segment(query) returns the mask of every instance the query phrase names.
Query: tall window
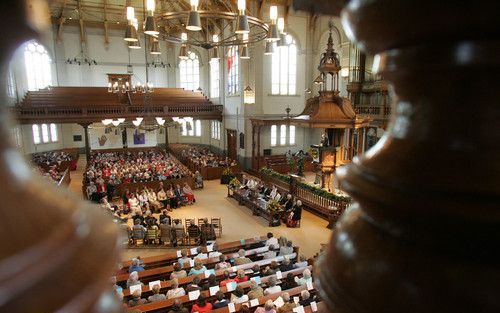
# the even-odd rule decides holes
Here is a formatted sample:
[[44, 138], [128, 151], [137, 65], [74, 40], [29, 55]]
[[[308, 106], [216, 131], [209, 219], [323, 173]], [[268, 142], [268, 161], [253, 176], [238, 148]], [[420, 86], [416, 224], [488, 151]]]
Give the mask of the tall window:
[[201, 124], [201, 120], [193, 120], [192, 118], [188, 118], [181, 121], [182, 128], [181, 129], [181, 135], [184, 136], [195, 136], [195, 135], [200, 138], [202, 130]]
[[200, 120], [196, 120], [195, 123], [195, 133], [197, 137], [201, 137], [202, 128], [201, 123], [201, 121]]
[[238, 49], [235, 45], [228, 50], [227, 61], [228, 71], [227, 94], [232, 95], [237, 94], [239, 90], [239, 62]]
[[7, 80], [7, 96], [11, 98], [15, 98], [16, 96], [16, 87], [15, 83], [14, 74], [12, 70], [9, 70]]
[[56, 124], [52, 123], [50, 125], [50, 132], [51, 142], [57, 142], [58, 140], [58, 136]]
[[286, 125], [281, 125], [280, 128], [280, 145], [286, 145], [286, 141], [287, 137], [286, 138], [287, 133], [287, 129]]
[[33, 126], [32, 124], [32, 128], [33, 140], [34, 144], [40, 144], [41, 142], [40, 129], [39, 125], [34, 124]]
[[277, 144], [277, 125], [272, 125], [271, 128], [271, 146], [276, 146]]
[[219, 75], [220, 71], [219, 66], [219, 59], [212, 59], [210, 63], [210, 94], [211, 98], [218, 98], [219, 96], [219, 89], [220, 79]]
[[214, 120], [213, 119], [211, 126], [211, 138], [213, 139], [220, 140], [221, 136], [221, 122]]
[[296, 84], [297, 62], [297, 47], [295, 41], [291, 35], [287, 35], [286, 38], [288, 46], [282, 46], [277, 48], [277, 52], [273, 53], [272, 58], [272, 94], [277, 95], [296, 95]]
[[197, 90], [200, 86], [200, 68], [198, 56], [193, 52], [188, 52], [188, 59], [180, 61], [179, 65], [180, 73], [180, 87], [189, 90]]
[[24, 53], [26, 72], [28, 84], [28, 89], [32, 91], [44, 88], [52, 84], [51, 69], [51, 60], [49, 55], [46, 49], [35, 41], [31, 41], [27, 45]]
[[279, 135], [278, 133], [278, 129], [277, 125], [272, 125], [271, 128], [270, 136], [271, 142], [271, 146], [277, 146], [277, 141], [279, 136], [279, 142], [280, 146], [293, 145], [297, 144], [296, 143], [296, 127], [293, 125], [288, 126], [283, 124], [284, 125], [280, 125], [279, 131]]
[[295, 127], [294, 125], [290, 125], [289, 128], [289, 145], [295, 145], [296, 141], [295, 132]]

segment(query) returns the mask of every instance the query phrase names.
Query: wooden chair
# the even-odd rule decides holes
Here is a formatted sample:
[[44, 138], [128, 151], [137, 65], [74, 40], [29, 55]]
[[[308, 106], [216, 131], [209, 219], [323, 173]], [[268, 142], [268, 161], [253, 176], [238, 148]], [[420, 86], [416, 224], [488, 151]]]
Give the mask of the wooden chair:
[[149, 229], [147, 230], [146, 239], [146, 243], [149, 244], [156, 244], [159, 242], [158, 237], [159, 232], [158, 229]]
[[201, 238], [201, 233], [200, 228], [193, 223], [191, 223], [191, 226], [194, 225], [197, 227], [188, 227], [187, 229], [188, 239], [187, 237], [188, 244], [191, 244], [193, 242], [195, 245], [199, 243]]
[[179, 228], [175, 228], [176, 240], [177, 244], [179, 244], [179, 240], [182, 246], [185, 243], [186, 239], [186, 233], [184, 229]]
[[211, 224], [213, 225], [217, 235], [217, 237], [221, 237], [222, 235], [222, 229], [221, 218], [211, 218]]
[[204, 219], [206, 218], [198, 218], [198, 226], [201, 227], [204, 223]]

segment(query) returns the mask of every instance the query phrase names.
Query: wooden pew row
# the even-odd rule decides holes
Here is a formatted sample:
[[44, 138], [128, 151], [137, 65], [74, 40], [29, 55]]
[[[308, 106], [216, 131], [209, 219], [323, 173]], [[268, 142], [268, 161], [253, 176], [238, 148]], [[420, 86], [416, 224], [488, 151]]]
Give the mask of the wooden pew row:
[[[230, 269], [223, 269], [215, 271], [215, 275], [218, 281], [223, 275], [224, 271], [228, 270], [232, 272], [236, 272], [240, 269], [244, 270], [253, 268], [256, 264], [260, 267], [266, 266], [270, 264], [274, 261], [278, 262], [282, 262], [284, 257], [283, 256], [279, 256], [271, 259], [266, 259], [249, 263], [231, 267]], [[205, 274], [200, 274], [198, 275], [193, 275], [182, 278], [178, 280], [179, 286], [183, 286], [188, 284], [192, 282], [195, 277], [199, 277], [201, 280], [205, 279]], [[171, 287], [171, 280], [161, 281], [161, 289]], [[131, 295], [129, 288], [123, 290], [124, 298]], [[291, 260], [295, 260], [297, 255], [294, 253], [286, 256]], [[145, 285], [142, 290], [143, 293], [150, 291], [149, 286]]]
[[[241, 244], [241, 240], [229, 242], [218, 244], [218, 251], [222, 253], [232, 252], [237, 251], [240, 249], [250, 249], [248, 248], [261, 243], [263, 241], [267, 240], [267, 236], [261, 236], [258, 241], [253, 238], [244, 239], [244, 245]], [[141, 258], [144, 264], [149, 268], [157, 267], [166, 265], [170, 265], [178, 261], [177, 251], [172, 251], [165, 254], [156, 256]], [[131, 260], [126, 260], [122, 261], [123, 268], [128, 268], [131, 264]], [[207, 246], [202, 247], [202, 252], [207, 253]], [[190, 250], [188, 250], [188, 257], [196, 256], [196, 254], [191, 254]]]
[[[144, 281], [152, 281], [156, 278], [161, 276], [168, 277], [173, 271], [173, 265], [169, 265], [165, 267], [159, 267], [151, 269], [146, 269], [145, 271], [139, 272], [139, 279], [144, 282], [143, 279], [148, 279]], [[267, 246], [248, 250], [247, 250], [245, 254], [247, 257], [256, 256], [257, 254], [266, 252], [269, 250]], [[201, 260], [204, 265], [209, 269], [214, 267], [219, 261], [219, 256], [214, 258], [209, 258]], [[127, 280], [130, 274], [125, 274], [117, 275], [116, 278], [117, 284], [128, 281]], [[238, 253], [235, 252], [226, 254], [227, 260], [238, 257]], [[189, 263], [185, 263], [183, 267], [184, 270], [188, 271], [192, 268]]]
[[[195, 301], [189, 299], [189, 295], [179, 297], [145, 304], [129, 308], [129, 310], [139, 310], [142, 312], [152, 312], [165, 311], [172, 306], [175, 299], [179, 299], [184, 305], [192, 305]], [[278, 298], [285, 291], [289, 293], [291, 297], [298, 294], [303, 290], [307, 290], [307, 285], [298, 286], [298, 287], [283, 291], [273, 294], [265, 296], [259, 298], [259, 305], [264, 303], [270, 299], [274, 300]], [[300, 268], [285, 272], [281, 273], [285, 278], [287, 274], [291, 273], [295, 276], [299, 275], [303, 272], [305, 268]], [[211, 301], [215, 299], [215, 296], [211, 296], [209, 291], [201, 291], [201, 294], [207, 298], [207, 301]], [[250, 280], [237, 285], [240, 286], [244, 289], [250, 288]], [[220, 287], [220, 291], [226, 294], [226, 298], [230, 292], [227, 287]], [[267, 283], [270, 277], [275, 275], [269, 275], [261, 278], [261, 283]], [[315, 287], [314, 283], [313, 285], [314, 289]]]

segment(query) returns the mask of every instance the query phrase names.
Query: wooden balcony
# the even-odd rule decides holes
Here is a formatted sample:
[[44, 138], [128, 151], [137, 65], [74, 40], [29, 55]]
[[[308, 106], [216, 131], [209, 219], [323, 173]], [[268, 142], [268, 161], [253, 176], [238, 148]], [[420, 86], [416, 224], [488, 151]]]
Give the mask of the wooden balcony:
[[201, 93], [175, 88], [157, 88], [152, 94], [118, 94], [108, 93], [106, 88], [96, 87], [53, 87], [52, 89], [29, 92], [20, 104], [11, 109], [13, 114], [21, 124], [56, 122], [54, 123], [87, 123], [98, 122], [106, 118], [134, 118], [138, 116], [167, 117], [192, 117], [198, 119], [205, 119], [222, 120], [223, 105], [215, 105]]

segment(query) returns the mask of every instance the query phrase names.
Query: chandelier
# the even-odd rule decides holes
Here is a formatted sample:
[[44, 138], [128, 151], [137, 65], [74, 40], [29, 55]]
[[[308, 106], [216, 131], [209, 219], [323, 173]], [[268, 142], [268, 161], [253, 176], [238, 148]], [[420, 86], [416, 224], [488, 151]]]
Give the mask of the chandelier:
[[[212, 50], [212, 58], [218, 58], [218, 47], [241, 46], [240, 55], [245, 58], [249, 58], [248, 45], [265, 40], [267, 41], [266, 54], [271, 54], [275, 43], [284, 39], [284, 20], [278, 18], [278, 6], [270, 6], [270, 21], [266, 22], [247, 13], [246, 0], [237, 0], [238, 12], [226, 11], [219, 8], [214, 8], [214, 1], [206, 0], [202, 2], [198, 0], [190, 0], [190, 11], [168, 11], [155, 15], [155, 0], [146, 0], [146, 8], [147, 16], [144, 17], [143, 32], [156, 40], [161, 40], [181, 45], [179, 57], [184, 58], [190, 45]], [[138, 31], [138, 24], [135, 14], [135, 9], [127, 0], [127, 25], [124, 40], [128, 42], [129, 46], [140, 47]], [[149, 53], [157, 53], [156, 44], [151, 44]], [[146, 35], [145, 41], [149, 40]]]

